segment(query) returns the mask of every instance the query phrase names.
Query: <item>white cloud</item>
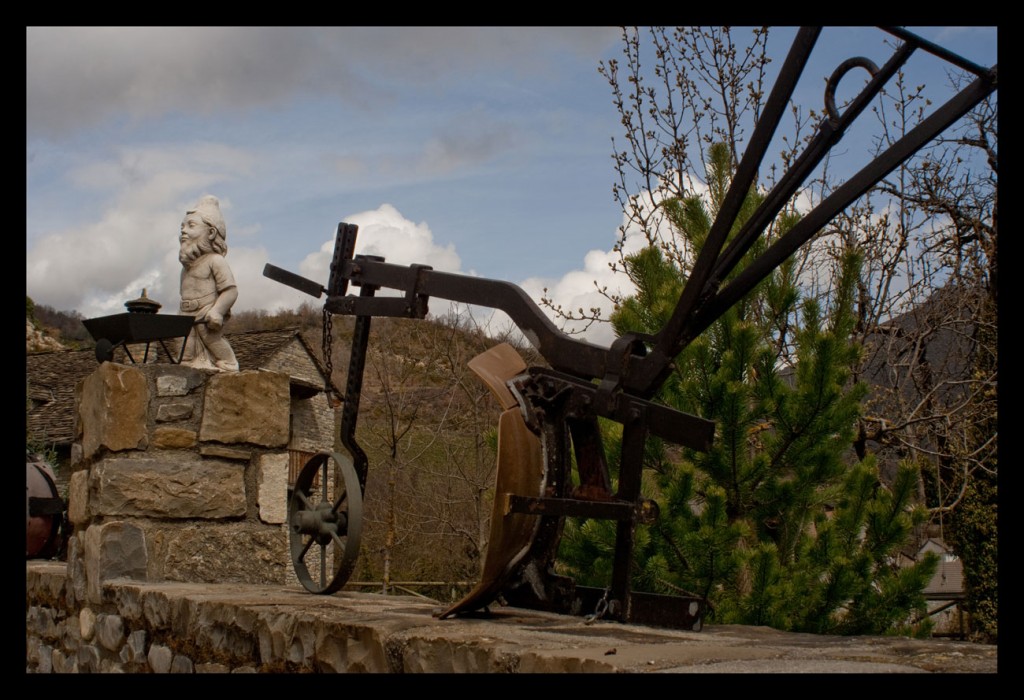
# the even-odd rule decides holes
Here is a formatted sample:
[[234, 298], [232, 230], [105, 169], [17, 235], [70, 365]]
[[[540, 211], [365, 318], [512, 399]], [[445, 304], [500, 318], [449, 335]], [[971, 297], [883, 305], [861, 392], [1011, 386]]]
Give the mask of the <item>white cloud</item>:
[[[432, 232], [425, 222], [417, 224], [407, 219], [391, 204], [384, 203], [374, 210], [365, 211], [346, 217], [345, 222], [359, 226], [355, 254], [383, 256], [386, 262], [400, 265], [423, 264], [445, 272], [460, 272], [462, 262], [453, 245], [442, 246], [434, 242]], [[300, 264], [300, 275], [326, 284], [336, 240], [332, 237], [324, 242], [320, 250], [307, 256]]]
[[[607, 320], [615, 306], [610, 298], [630, 296], [636, 289], [622, 270], [622, 258], [647, 246], [649, 241], [638, 227], [630, 224], [623, 216], [624, 237], [619, 251], [613, 246], [607, 250], [593, 249], [584, 256], [582, 269], [574, 269], [557, 279], [530, 278], [519, 284], [535, 301], [545, 297], [566, 313], [578, 316], [598, 317]], [[544, 307], [550, 318], [561, 328], [595, 344], [609, 346], [615, 338], [611, 325], [605, 321], [592, 323], [576, 321], [567, 322], [548, 307]], [[670, 240], [674, 236], [667, 221], [661, 217], [653, 227], [661, 240]], [[648, 212], [654, 209], [654, 199], [663, 195], [652, 195], [649, 191], [638, 195], [642, 205]], [[689, 184], [691, 191], [705, 194], [706, 186], [692, 179]]]

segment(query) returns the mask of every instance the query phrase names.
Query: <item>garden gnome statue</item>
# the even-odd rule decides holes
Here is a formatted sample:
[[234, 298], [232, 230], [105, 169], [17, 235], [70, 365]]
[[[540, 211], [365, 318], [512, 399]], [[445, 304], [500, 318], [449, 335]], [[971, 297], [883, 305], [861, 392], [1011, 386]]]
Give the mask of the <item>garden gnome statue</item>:
[[193, 367], [236, 372], [239, 368], [234, 352], [222, 332], [224, 322], [229, 318], [231, 308], [237, 298], [237, 288], [232, 272], [225, 259], [227, 252], [225, 223], [221, 213], [218, 198], [206, 194], [187, 212], [181, 224], [179, 259], [183, 266], [180, 283], [181, 313], [195, 316], [195, 324], [186, 341], [181, 363]]

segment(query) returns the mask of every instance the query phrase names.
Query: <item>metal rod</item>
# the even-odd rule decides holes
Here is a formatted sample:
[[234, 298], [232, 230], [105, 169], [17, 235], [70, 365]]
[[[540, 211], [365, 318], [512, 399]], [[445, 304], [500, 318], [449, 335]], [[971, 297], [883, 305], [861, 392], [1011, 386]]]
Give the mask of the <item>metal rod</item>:
[[942, 59], [978, 76], [981, 76], [988, 72], [988, 68], [980, 66], [957, 54], [927, 40], [901, 27], [883, 27], [881, 29], [897, 37], [906, 42], [911, 43], [932, 54]]
[[723, 279], [736, 265], [778, 213], [802, 185], [811, 172], [841, 139], [849, 125], [860, 115], [870, 102], [883, 88], [888, 81], [910, 57], [914, 49], [912, 45], [904, 44], [872, 78], [835, 123], [831, 119], [823, 121], [815, 138], [780, 181], [769, 193], [762, 204], [720, 258], [713, 274], [715, 279]]
[[940, 133], [966, 114], [995, 90], [997, 67], [993, 67], [989, 73], [977, 79], [914, 128], [866, 166], [801, 219], [787, 234], [776, 241], [765, 253], [746, 268], [710, 302], [696, 314], [686, 330], [686, 337], [694, 338], [757, 285], [787, 258], [838, 214], [913, 155]]
[[531, 298], [518, 286], [502, 281], [407, 267], [376, 261], [360, 260], [352, 261], [351, 281], [355, 284], [370, 284], [384, 288], [406, 290], [416, 287], [417, 293], [452, 301], [498, 309], [506, 313], [553, 367], [570, 375], [587, 379], [602, 377], [605, 372], [607, 349], [566, 335], [545, 315]]
[[802, 28], [796, 37], [755, 129], [750, 143], [743, 156], [704, 245], [696, 261], [671, 318], [666, 325], [656, 336], [654, 352], [651, 357], [662, 366], [667, 365], [675, 355], [671, 350], [680, 331], [693, 310], [708, 291], [706, 287], [716, 259], [733, 225], [744, 200], [757, 175], [758, 169], [821, 31], [821, 27]]
[[[645, 412], [641, 409], [637, 411], [634, 419], [623, 427], [620, 470], [617, 497], [624, 501], [637, 502], [640, 496], [641, 476], [645, 443], [647, 438], [647, 428]], [[620, 601], [621, 609], [621, 619], [629, 622], [631, 615], [631, 586], [632, 560], [636, 519], [617, 521], [611, 588], [611, 597]]]

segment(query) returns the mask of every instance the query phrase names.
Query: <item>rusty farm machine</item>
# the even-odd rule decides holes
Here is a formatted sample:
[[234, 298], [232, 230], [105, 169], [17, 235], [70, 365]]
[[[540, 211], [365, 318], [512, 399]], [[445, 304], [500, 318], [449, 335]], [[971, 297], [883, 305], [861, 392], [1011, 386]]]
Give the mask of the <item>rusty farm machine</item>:
[[[355, 255], [357, 226], [339, 223], [327, 286], [268, 264], [264, 276], [319, 298], [324, 297], [325, 324], [332, 315], [353, 316], [354, 324], [340, 430], [341, 451], [316, 454], [301, 470], [288, 504], [292, 565], [306, 590], [326, 595], [340, 590], [354, 571], [362, 530], [362, 501], [369, 463], [355, 436], [364, 366], [373, 317], [425, 318], [431, 297], [505, 312], [543, 358], [547, 366], [528, 366], [510, 345], [498, 345], [469, 363], [500, 404], [496, 482], [489, 541], [479, 582], [465, 597], [440, 613], [440, 618], [474, 613], [499, 600], [514, 606], [572, 614], [596, 611], [606, 619], [697, 630], [701, 627], [706, 601], [696, 596], [655, 595], [631, 590], [630, 571], [636, 527], [658, 517], [656, 504], [641, 497], [641, 462], [649, 435], [699, 451], [710, 448], [716, 429], [712, 422], [676, 411], [653, 400], [679, 352], [848, 206], [997, 90], [997, 68], [979, 66], [902, 28], [883, 28], [898, 44], [882, 67], [863, 57], [850, 58], [837, 66], [825, 83], [824, 117], [803, 151], [765, 197], [762, 204], [733, 237], [728, 236], [822, 30], [802, 27], [797, 33], [736, 170], [728, 192], [667, 325], [654, 335], [626, 333], [604, 348], [562, 332], [518, 286], [502, 281], [445, 273], [423, 265], [398, 266], [378, 256]], [[832, 192], [726, 283], [727, 276], [863, 111], [915, 52], [924, 52], [974, 76], [973, 80]], [[617, 523], [612, 576], [604, 589], [580, 586], [553, 571], [563, 524], [566, 517], [608, 519]], [[610, 477], [599, 418], [622, 424], [618, 482]], [[870, 74], [864, 88], [839, 111], [835, 94], [840, 80], [854, 68]]]

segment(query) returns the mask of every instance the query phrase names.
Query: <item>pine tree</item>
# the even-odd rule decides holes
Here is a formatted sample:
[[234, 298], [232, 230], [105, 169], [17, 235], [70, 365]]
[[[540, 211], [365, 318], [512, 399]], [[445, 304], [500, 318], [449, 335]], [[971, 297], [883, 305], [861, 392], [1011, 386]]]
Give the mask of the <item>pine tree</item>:
[[[801, 298], [791, 262], [782, 265], [677, 356], [674, 371], [658, 397], [671, 407], [715, 421], [718, 429], [711, 451], [699, 453], [651, 441], [645, 464], [645, 494], [658, 501], [661, 517], [651, 528], [637, 530], [633, 590], [705, 595], [716, 622], [773, 626], [783, 630], [851, 634], [907, 632], [915, 614], [924, 611], [922, 591], [938, 563], [932, 558], [905, 568], [897, 567], [896, 556], [924, 512], [911, 507], [917, 471], [906, 465], [890, 489], [881, 484], [872, 457], [858, 462], [850, 450], [864, 386], [852, 382], [850, 370], [859, 352], [850, 342], [859, 257], [851, 252], [839, 254], [835, 288], [827, 299]], [[616, 332], [657, 333], [671, 315], [689, 271], [653, 245], [627, 257], [625, 267], [637, 290], [622, 302], [611, 319]], [[698, 252], [730, 183], [732, 160], [725, 144], [711, 147], [707, 201], [696, 195], [663, 203], [676, 235]], [[614, 547], [613, 527], [604, 521], [568, 522], [560, 553], [562, 567], [582, 583], [605, 586]], [[794, 212], [780, 214], [770, 232], [746, 253], [749, 261], [800, 219]], [[749, 192], [734, 229], [734, 234], [761, 202], [761, 193]], [[609, 455], [617, 455], [615, 426], [608, 426]], [[915, 631], [926, 632], [927, 620]]]

